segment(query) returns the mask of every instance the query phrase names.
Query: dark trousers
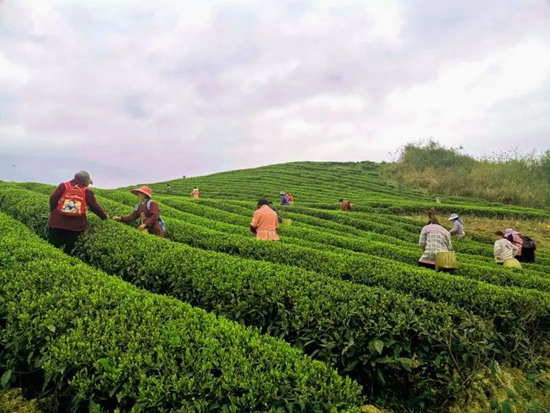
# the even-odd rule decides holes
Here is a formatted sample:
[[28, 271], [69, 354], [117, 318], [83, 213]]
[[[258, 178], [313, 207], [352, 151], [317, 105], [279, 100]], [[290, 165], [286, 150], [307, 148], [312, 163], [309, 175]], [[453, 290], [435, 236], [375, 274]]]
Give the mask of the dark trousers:
[[82, 233], [82, 231], [72, 231], [63, 229], [53, 228], [49, 228], [48, 241], [54, 246], [63, 250], [67, 254], [72, 254], [76, 242], [78, 238]]
[[522, 248], [522, 255], [520, 256], [514, 257], [519, 260], [517, 261], [524, 262], [534, 262], [535, 260], [535, 250], [526, 248]]
[[[436, 270], [436, 268], [435, 264], [431, 264], [423, 262], [418, 261], [418, 266], [420, 267]], [[442, 272], [451, 273], [451, 275], [454, 271], [454, 269], [439, 269], [438, 271]]]
[[420, 267], [427, 268], [435, 270], [435, 264], [431, 264], [423, 262], [418, 261], [418, 266]]

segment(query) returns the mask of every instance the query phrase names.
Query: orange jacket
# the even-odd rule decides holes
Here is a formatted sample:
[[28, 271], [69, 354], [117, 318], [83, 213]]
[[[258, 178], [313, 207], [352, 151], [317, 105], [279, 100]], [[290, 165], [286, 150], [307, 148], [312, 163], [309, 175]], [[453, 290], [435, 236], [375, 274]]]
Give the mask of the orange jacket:
[[280, 239], [277, 232], [278, 226], [278, 217], [276, 212], [271, 209], [268, 205], [264, 205], [258, 209], [254, 213], [253, 218], [249, 226], [256, 231], [256, 239], [276, 241]]
[[345, 200], [341, 203], [341, 207], [342, 211], [348, 211], [352, 209], [353, 204], [346, 200]]

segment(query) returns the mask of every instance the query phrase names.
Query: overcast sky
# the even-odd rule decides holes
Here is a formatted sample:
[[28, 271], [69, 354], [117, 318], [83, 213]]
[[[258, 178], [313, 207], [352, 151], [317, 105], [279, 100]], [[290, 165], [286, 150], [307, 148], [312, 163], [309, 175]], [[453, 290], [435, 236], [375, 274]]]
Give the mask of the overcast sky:
[[431, 137], [446, 145], [462, 145], [469, 154], [481, 155], [518, 146], [525, 150], [550, 150], [550, 2], [546, 0], [381, 0], [195, 0], [0, 0], [0, 180], [31, 180], [55, 183], [70, 178], [77, 170], [88, 169], [98, 187], [112, 187], [297, 160], [391, 160], [389, 153], [408, 142]]

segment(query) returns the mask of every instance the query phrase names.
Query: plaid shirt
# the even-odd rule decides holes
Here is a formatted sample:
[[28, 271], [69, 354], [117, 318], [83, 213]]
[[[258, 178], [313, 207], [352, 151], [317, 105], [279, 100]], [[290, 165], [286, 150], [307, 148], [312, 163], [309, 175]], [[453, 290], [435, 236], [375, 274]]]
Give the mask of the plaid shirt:
[[421, 232], [419, 240], [419, 245], [421, 246], [425, 245], [424, 253], [420, 259], [422, 261], [435, 262], [435, 256], [436, 252], [452, 251], [451, 239], [451, 235], [446, 229], [439, 225], [433, 224], [429, 224], [424, 226]]

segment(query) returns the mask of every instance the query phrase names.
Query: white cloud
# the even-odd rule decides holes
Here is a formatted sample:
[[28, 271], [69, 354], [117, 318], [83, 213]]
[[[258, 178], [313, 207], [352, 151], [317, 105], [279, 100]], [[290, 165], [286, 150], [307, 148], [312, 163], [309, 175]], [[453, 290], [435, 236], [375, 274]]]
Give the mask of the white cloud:
[[[2, 151], [69, 150], [92, 162], [126, 168], [137, 174], [130, 183], [292, 160], [330, 159], [335, 160], [388, 159], [388, 152], [409, 141], [432, 136], [448, 144], [468, 143], [479, 153], [499, 142], [512, 145], [520, 134], [525, 145], [540, 145], [550, 132], [546, 91], [550, 90], [550, 7], [542, 1], [500, 3], [493, 0], [447, 4], [441, 2], [329, 0], [237, 1], [214, 0], [201, 2], [162, 0], [152, 3], [144, 0], [50, 1], [24, 0], [2, 3], [0, 22], [0, 92], [0, 123]], [[135, 165], [152, 165], [145, 171], [135, 171]]]

